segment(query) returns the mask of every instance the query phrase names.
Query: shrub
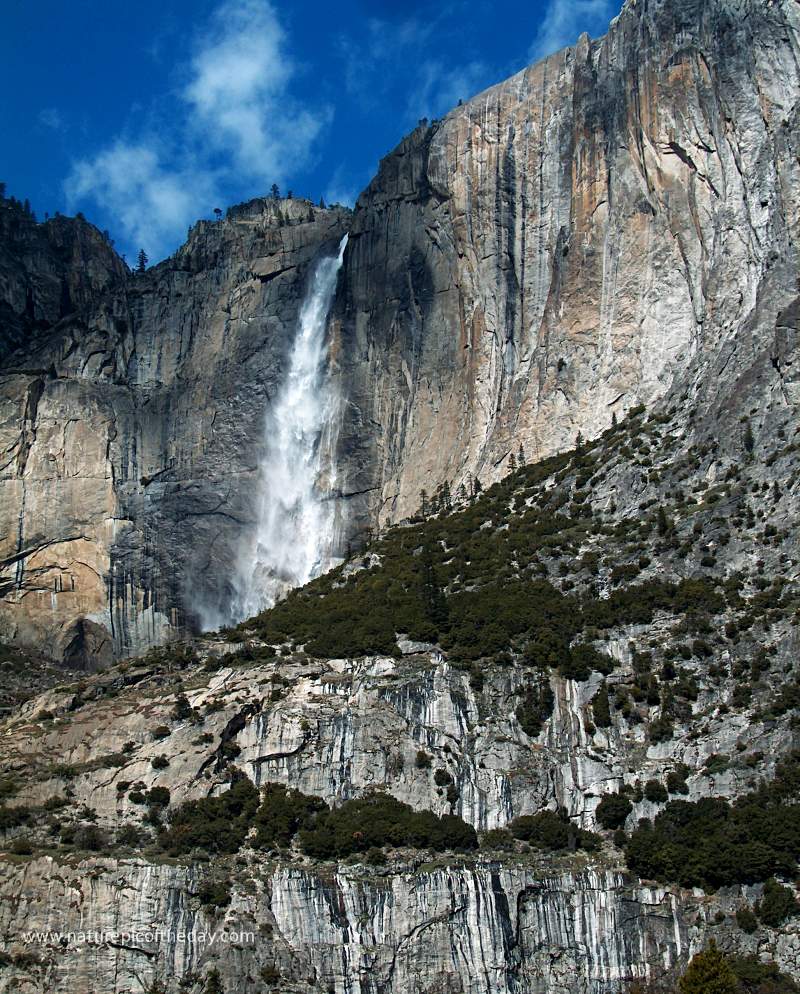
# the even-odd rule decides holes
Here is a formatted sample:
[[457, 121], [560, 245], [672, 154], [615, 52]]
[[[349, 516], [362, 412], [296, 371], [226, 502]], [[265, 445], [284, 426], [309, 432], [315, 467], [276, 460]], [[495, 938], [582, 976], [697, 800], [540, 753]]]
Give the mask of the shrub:
[[415, 763], [416, 769], [430, 769], [432, 764], [432, 760], [430, 755], [422, 750], [419, 750], [416, 755]]
[[644, 789], [644, 795], [647, 800], [656, 803], [665, 803], [668, 799], [668, 793], [666, 788], [657, 780], [648, 780]]
[[648, 729], [648, 733], [650, 741], [655, 744], [671, 740], [674, 733], [673, 725], [667, 716], [662, 715], [651, 722]]
[[125, 823], [117, 832], [115, 841], [119, 845], [133, 848], [137, 848], [142, 844], [143, 838], [143, 833], [139, 827], [130, 823]]
[[737, 924], [740, 929], [747, 934], [752, 934], [756, 932], [758, 927], [758, 920], [752, 909], [749, 905], [745, 904], [737, 908], [735, 915]]
[[72, 840], [73, 844], [76, 849], [95, 852], [103, 850], [107, 845], [108, 841], [104, 832], [97, 826], [91, 823], [84, 823], [76, 827]]
[[233, 781], [229, 790], [217, 796], [186, 802], [172, 810], [169, 827], [162, 832], [159, 840], [162, 848], [171, 855], [186, 854], [197, 847], [212, 853], [232, 854], [239, 850], [245, 839], [250, 823], [258, 808], [259, 802], [258, 792], [248, 777], [240, 776]]
[[171, 796], [168, 788], [161, 786], [157, 786], [150, 789], [145, 795], [145, 801], [150, 806], [156, 806], [165, 807], [169, 805]]
[[733, 957], [729, 959], [730, 965], [740, 984], [744, 994], [796, 994], [800, 989], [794, 980], [789, 976], [780, 972], [777, 965], [773, 962], [763, 962], [753, 955], [742, 957]]
[[631, 835], [626, 853], [629, 868], [642, 877], [713, 889], [726, 885], [757, 883], [777, 874], [792, 874], [797, 866], [796, 854], [800, 851], [800, 806], [783, 803], [783, 795], [796, 789], [795, 772], [784, 765], [778, 769], [787, 779], [740, 798], [733, 806], [721, 798], [704, 798], [696, 802], [670, 801], [652, 821], [643, 819]]
[[693, 957], [685, 973], [679, 981], [680, 994], [739, 994], [738, 980], [726, 958], [717, 948], [715, 943], [712, 939], [708, 946]]
[[797, 914], [800, 909], [791, 889], [782, 885], [772, 877], [765, 882], [762, 898], [755, 906], [755, 911], [760, 920], [766, 925], [773, 928], [779, 927], [785, 920]]
[[600, 728], [609, 728], [612, 724], [607, 684], [603, 682], [600, 687], [591, 700], [592, 711], [595, 725]]
[[230, 903], [231, 897], [230, 885], [227, 882], [217, 878], [211, 878], [202, 882], [198, 891], [198, 896], [202, 904], [206, 907], [214, 908], [225, 907]]
[[513, 820], [509, 827], [514, 837], [530, 844], [536, 848], [552, 851], [581, 849], [590, 850], [597, 849], [599, 840], [595, 834], [573, 826], [563, 810], [558, 813], [543, 811], [531, 816], [521, 816]]
[[675, 794], [684, 795], [688, 794], [689, 790], [684, 773], [677, 771], [670, 771], [667, 776], [666, 783], [667, 789], [670, 794]]
[[567, 658], [561, 663], [560, 668], [561, 675], [566, 678], [581, 681], [587, 680], [594, 670], [606, 675], [612, 672], [614, 665], [613, 660], [607, 655], [599, 651], [587, 643], [579, 643], [571, 648]]
[[16, 855], [32, 855], [33, 851], [33, 846], [31, 840], [26, 836], [21, 836], [13, 840], [11, 847], [11, 852]]
[[184, 721], [190, 718], [194, 717], [195, 713], [188, 699], [185, 694], [179, 695], [171, 712], [172, 719], [176, 721]]
[[9, 829], [29, 824], [32, 818], [32, 811], [26, 806], [18, 806], [6, 807], [0, 807], [0, 831], [6, 831]]
[[263, 791], [262, 802], [255, 815], [253, 822], [257, 830], [253, 843], [256, 847], [266, 849], [278, 846], [288, 846], [299, 829], [310, 825], [315, 814], [328, 810], [327, 806], [321, 798], [306, 795], [297, 790], [291, 789], [277, 783], [268, 783]]
[[538, 736], [545, 721], [552, 715], [554, 704], [554, 697], [548, 677], [543, 673], [535, 685], [526, 691], [523, 700], [516, 710], [516, 716], [522, 729], [529, 737], [534, 738]]
[[152, 768], [156, 770], [161, 770], [167, 768], [169, 765], [169, 760], [165, 754], [161, 754], [152, 758], [151, 763]]
[[171, 733], [171, 729], [165, 725], [161, 725], [152, 730], [152, 736], [154, 740], [159, 741], [168, 737]]
[[603, 797], [595, 812], [595, 816], [600, 825], [607, 830], [622, 828], [632, 809], [632, 805], [628, 798], [621, 794], [608, 794]]
[[484, 833], [481, 839], [481, 848], [492, 851], [512, 851], [514, 848], [514, 837], [508, 829], [496, 828], [488, 831]]
[[338, 808], [314, 815], [312, 827], [299, 831], [300, 845], [307, 854], [319, 858], [340, 857], [386, 846], [423, 849], [468, 851], [477, 848], [477, 836], [474, 829], [456, 816], [446, 815], [439, 817], [429, 811], [416, 811], [388, 795], [376, 793], [363, 798], [346, 802]]

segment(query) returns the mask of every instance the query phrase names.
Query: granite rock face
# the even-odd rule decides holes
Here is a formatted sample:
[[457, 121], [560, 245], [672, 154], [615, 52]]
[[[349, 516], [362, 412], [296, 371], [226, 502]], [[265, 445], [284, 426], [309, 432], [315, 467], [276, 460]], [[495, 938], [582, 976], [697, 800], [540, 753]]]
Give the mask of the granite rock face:
[[[378, 864], [310, 860], [295, 849], [263, 852], [245, 847], [235, 858], [197, 853], [177, 859], [111, 847], [101, 854], [0, 855], [0, 938], [9, 963], [0, 973], [0, 990], [34, 994], [92, 989], [108, 994], [154, 989], [203, 991], [210, 970], [218, 969], [224, 991], [273, 989], [287, 994], [449, 991], [455, 994], [605, 994], [683, 966], [712, 936], [728, 950], [768, 957], [794, 976], [800, 971], [798, 919], [748, 936], [735, 925], [735, 909], [760, 897], [761, 886], [721, 888], [715, 895], [639, 881], [621, 868], [621, 853], [607, 841], [596, 854], [492, 851], [434, 856], [399, 849]], [[208, 671], [198, 664], [179, 673], [145, 660], [88, 678], [82, 687], [50, 690], [5, 722], [0, 758], [21, 784], [15, 804], [43, 805], [53, 796], [69, 798], [58, 822], [93, 812], [94, 826], [109, 839], [141, 818], [140, 792], [168, 788], [172, 804], [225, 791], [237, 770], [259, 783], [281, 782], [338, 803], [379, 788], [417, 808], [457, 813], [480, 829], [504, 826], [518, 814], [564, 805], [575, 824], [597, 829], [593, 813], [600, 795], [625, 783], [641, 783], [682, 761], [691, 766], [689, 797], [737, 795], [764, 774], [792, 742], [791, 714], [773, 722], [714, 706], [719, 697], [728, 699], [736, 681], [702, 691], [696, 710], [706, 718], [699, 736], [688, 719], [669, 742], [653, 745], [615, 709], [609, 729], [587, 730], [594, 685], [552, 678], [556, 707], [538, 737], [526, 736], [514, 715], [514, 687], [532, 676], [517, 669], [492, 668], [480, 693], [438, 656], [420, 652], [401, 659], [319, 661], [290, 657]], [[713, 776], [702, 768], [705, 757], [734, 752], [734, 740], [765, 758], [757, 770], [741, 763]], [[202, 897], [210, 882], [228, 889], [229, 899], [212, 908]], [[629, 815], [628, 827], [656, 812], [657, 806], [641, 798]], [[607, 648], [629, 644], [630, 631], [613, 632]], [[613, 680], [629, 679], [632, 660], [623, 658]], [[176, 718], [176, 705], [185, 692], [190, 717]], [[4, 848], [33, 829], [5, 832]], [[457, 790], [454, 799], [441, 788], [443, 770]], [[414, 764], [420, 748], [430, 757], [426, 768]], [[168, 754], [168, 766], [152, 761]]]
[[[351, 489], [361, 494], [353, 514], [388, 522], [419, 508], [421, 492], [448, 480], [452, 488], [474, 475], [486, 483], [504, 475], [521, 445], [530, 461], [571, 446], [577, 434], [592, 438], [635, 404], [651, 404], [681, 383], [690, 384], [693, 400], [731, 393], [743, 369], [774, 357], [787, 327], [795, 350], [796, 321], [780, 317], [797, 300], [798, 164], [798, 6], [790, 0], [629, 0], [605, 37], [595, 43], [586, 38], [494, 87], [407, 137], [385, 160], [356, 207], [337, 315], [342, 373], [348, 384], [350, 421], [341, 438], [352, 457]], [[797, 367], [776, 358], [773, 386], [797, 405]]]
[[522, 447], [529, 462], [572, 445], [577, 434], [592, 438], [632, 407], [670, 395], [686, 405], [729, 405], [732, 422], [741, 416], [741, 388], [759, 384], [756, 407], [768, 400], [794, 407], [800, 402], [797, 361], [798, 97], [798, 7], [792, 0], [629, 0], [602, 40], [578, 42], [414, 131], [384, 161], [354, 212], [317, 210], [305, 201], [257, 201], [231, 211], [223, 223], [199, 223], [176, 256], [140, 276], [132, 277], [100, 234], [82, 220], [54, 219], [40, 226], [4, 208], [0, 244], [0, 635], [41, 646], [73, 664], [98, 665], [189, 630], [229, 621], [237, 549], [250, 538], [265, 411], [280, 384], [309, 263], [351, 232], [331, 321], [331, 369], [343, 404], [335, 494], [352, 537], [415, 512], [423, 490], [499, 479]]
[[98, 232], [85, 222], [55, 219], [38, 226], [7, 203], [0, 207], [3, 250], [0, 265], [3, 329], [0, 392], [2, 468], [0, 476], [0, 635], [49, 650], [70, 664], [95, 666], [170, 638], [175, 632], [226, 621], [234, 560], [253, 520], [265, 413], [281, 381], [309, 266], [320, 253], [334, 251], [350, 220], [347, 210], [319, 210], [304, 201], [260, 201], [232, 209], [224, 221], [195, 225], [185, 246], [173, 257], [143, 274], [131, 274]]

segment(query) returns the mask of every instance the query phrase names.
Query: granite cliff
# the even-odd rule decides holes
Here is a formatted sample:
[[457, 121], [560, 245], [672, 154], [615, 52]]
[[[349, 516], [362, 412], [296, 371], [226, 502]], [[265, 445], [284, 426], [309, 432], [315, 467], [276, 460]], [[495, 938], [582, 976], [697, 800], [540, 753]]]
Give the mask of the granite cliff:
[[[652, 404], [681, 382], [696, 396], [731, 389], [743, 362], [758, 364], [775, 348], [776, 318], [797, 296], [798, 151], [798, 9], [790, 3], [642, 0], [626, 4], [605, 38], [556, 53], [411, 134], [386, 160], [356, 206], [337, 317], [341, 359], [351, 404], [351, 431], [342, 435], [348, 453], [363, 448], [359, 479], [371, 517], [388, 523], [418, 509], [420, 492], [448, 479], [453, 489], [470, 475], [494, 482], [521, 446], [530, 460], [570, 447], [578, 433], [591, 438], [638, 403]], [[781, 387], [777, 365], [774, 384], [797, 400], [796, 374]]]
[[51, 654], [71, 665], [95, 666], [173, 637], [178, 632], [227, 621], [236, 553], [255, 515], [254, 494], [263, 439], [264, 413], [281, 382], [309, 267], [320, 252], [334, 250], [349, 224], [349, 211], [314, 209], [308, 202], [259, 200], [230, 210], [224, 221], [198, 223], [177, 255], [142, 274], [131, 274], [98, 232], [83, 220], [53, 219], [38, 225], [7, 203], [0, 207], [2, 238], [3, 353], [1, 374], [3, 467], [0, 482], [0, 580], [3, 636], [33, 647], [48, 646]]
[[[0, 991], [312, 994], [615, 994], [637, 983], [662, 992], [710, 938], [751, 972], [742, 991], [790, 991], [800, 972], [800, 668], [798, 288], [798, 5], [788, 0], [629, 0], [603, 40], [586, 39], [418, 129], [387, 157], [353, 212], [258, 200], [194, 228], [184, 249], [144, 275], [131, 275], [96, 230], [78, 218], [37, 225], [1, 204], [2, 469], [3, 633], [16, 680], [26, 668], [9, 642], [49, 643], [67, 666], [97, 668], [10, 709], [0, 741]], [[330, 373], [342, 405], [335, 493], [359, 554], [223, 636], [197, 636], [116, 661], [227, 615], [233, 562], [250, 529], [264, 413], [277, 393], [310, 267], [339, 244], [350, 233], [331, 313]]]
[[260, 425], [281, 377], [309, 262], [351, 232], [331, 322], [331, 371], [345, 404], [339, 440], [337, 494], [351, 535], [406, 517], [419, 507], [421, 489], [501, 478], [520, 447], [531, 460], [571, 446], [578, 433], [591, 438], [638, 403], [651, 404], [682, 384], [693, 399], [732, 393], [743, 368], [761, 368], [792, 404], [798, 391], [791, 361], [792, 308], [797, 292], [797, 7], [788, 0], [707, 0], [688, 2], [628, 2], [605, 37], [556, 54], [412, 133], [385, 160], [354, 211], [321, 211], [304, 202], [256, 201], [233, 211], [218, 225], [200, 222], [175, 257], [135, 278], [86, 222], [56, 219], [39, 226], [4, 210], [2, 248], [3, 382], [2, 623], [5, 634], [33, 645], [45, 638], [57, 656], [90, 663], [133, 652], [181, 632], [230, 620], [236, 551], [250, 536]]

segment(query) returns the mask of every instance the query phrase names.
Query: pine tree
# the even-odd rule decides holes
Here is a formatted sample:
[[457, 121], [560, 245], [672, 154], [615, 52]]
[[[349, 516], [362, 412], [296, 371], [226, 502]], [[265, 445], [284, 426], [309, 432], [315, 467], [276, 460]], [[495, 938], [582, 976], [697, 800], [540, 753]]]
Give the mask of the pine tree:
[[452, 510], [452, 500], [450, 486], [449, 482], [446, 479], [441, 486], [440, 505], [445, 512], [448, 513]]
[[420, 492], [420, 514], [422, 518], [427, 518], [429, 511], [428, 495], [426, 490], [423, 488]]
[[514, 473], [517, 468], [516, 455], [512, 452], [509, 458], [509, 469], [510, 473]]
[[322, 209], [326, 209], [326, 205], [325, 202], [324, 197], [320, 197], [319, 206]]
[[137, 273], [144, 273], [146, 270], [148, 262], [148, 257], [143, 248], [138, 252], [137, 263]]
[[575, 451], [580, 452], [582, 448], [584, 439], [580, 431], [576, 434], [575, 441]]
[[213, 209], [213, 212], [217, 221], [220, 221], [222, 217], [222, 209], [221, 209], [217, 207]]
[[671, 531], [671, 524], [662, 505], [659, 505], [657, 516], [657, 529], [659, 536], [664, 537]]
[[526, 461], [525, 452], [522, 444], [520, 444], [517, 459], [519, 467], [526, 466]]
[[618, 425], [618, 422], [616, 412], [612, 412], [611, 428], [616, 429]]
[[712, 938], [707, 948], [694, 956], [679, 983], [681, 994], [738, 994], [740, 989], [736, 976], [727, 960]]
[[273, 200], [278, 200], [280, 197], [279, 188], [277, 184], [273, 183], [271, 189], [271, 195]]
[[479, 479], [475, 477], [474, 484], [474, 492], [475, 496], [479, 495], [482, 491], [482, 486]]

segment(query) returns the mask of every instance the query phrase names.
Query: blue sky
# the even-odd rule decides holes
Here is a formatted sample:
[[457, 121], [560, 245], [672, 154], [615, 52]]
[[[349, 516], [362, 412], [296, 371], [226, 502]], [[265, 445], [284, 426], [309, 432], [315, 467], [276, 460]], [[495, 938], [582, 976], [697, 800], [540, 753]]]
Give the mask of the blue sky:
[[196, 218], [212, 216], [213, 209], [265, 194], [274, 182], [298, 196], [351, 203], [373, 175], [379, 161], [421, 117], [435, 117], [542, 56], [574, 42], [583, 30], [598, 37], [618, 10], [619, 0], [337, 0], [141, 0], [125, 4], [111, 0], [3, 0], [3, 29], [0, 41], [0, 177], [14, 196], [28, 198], [38, 214], [81, 211], [101, 228], [107, 228], [130, 262], [142, 245], [154, 262], [175, 250]]

